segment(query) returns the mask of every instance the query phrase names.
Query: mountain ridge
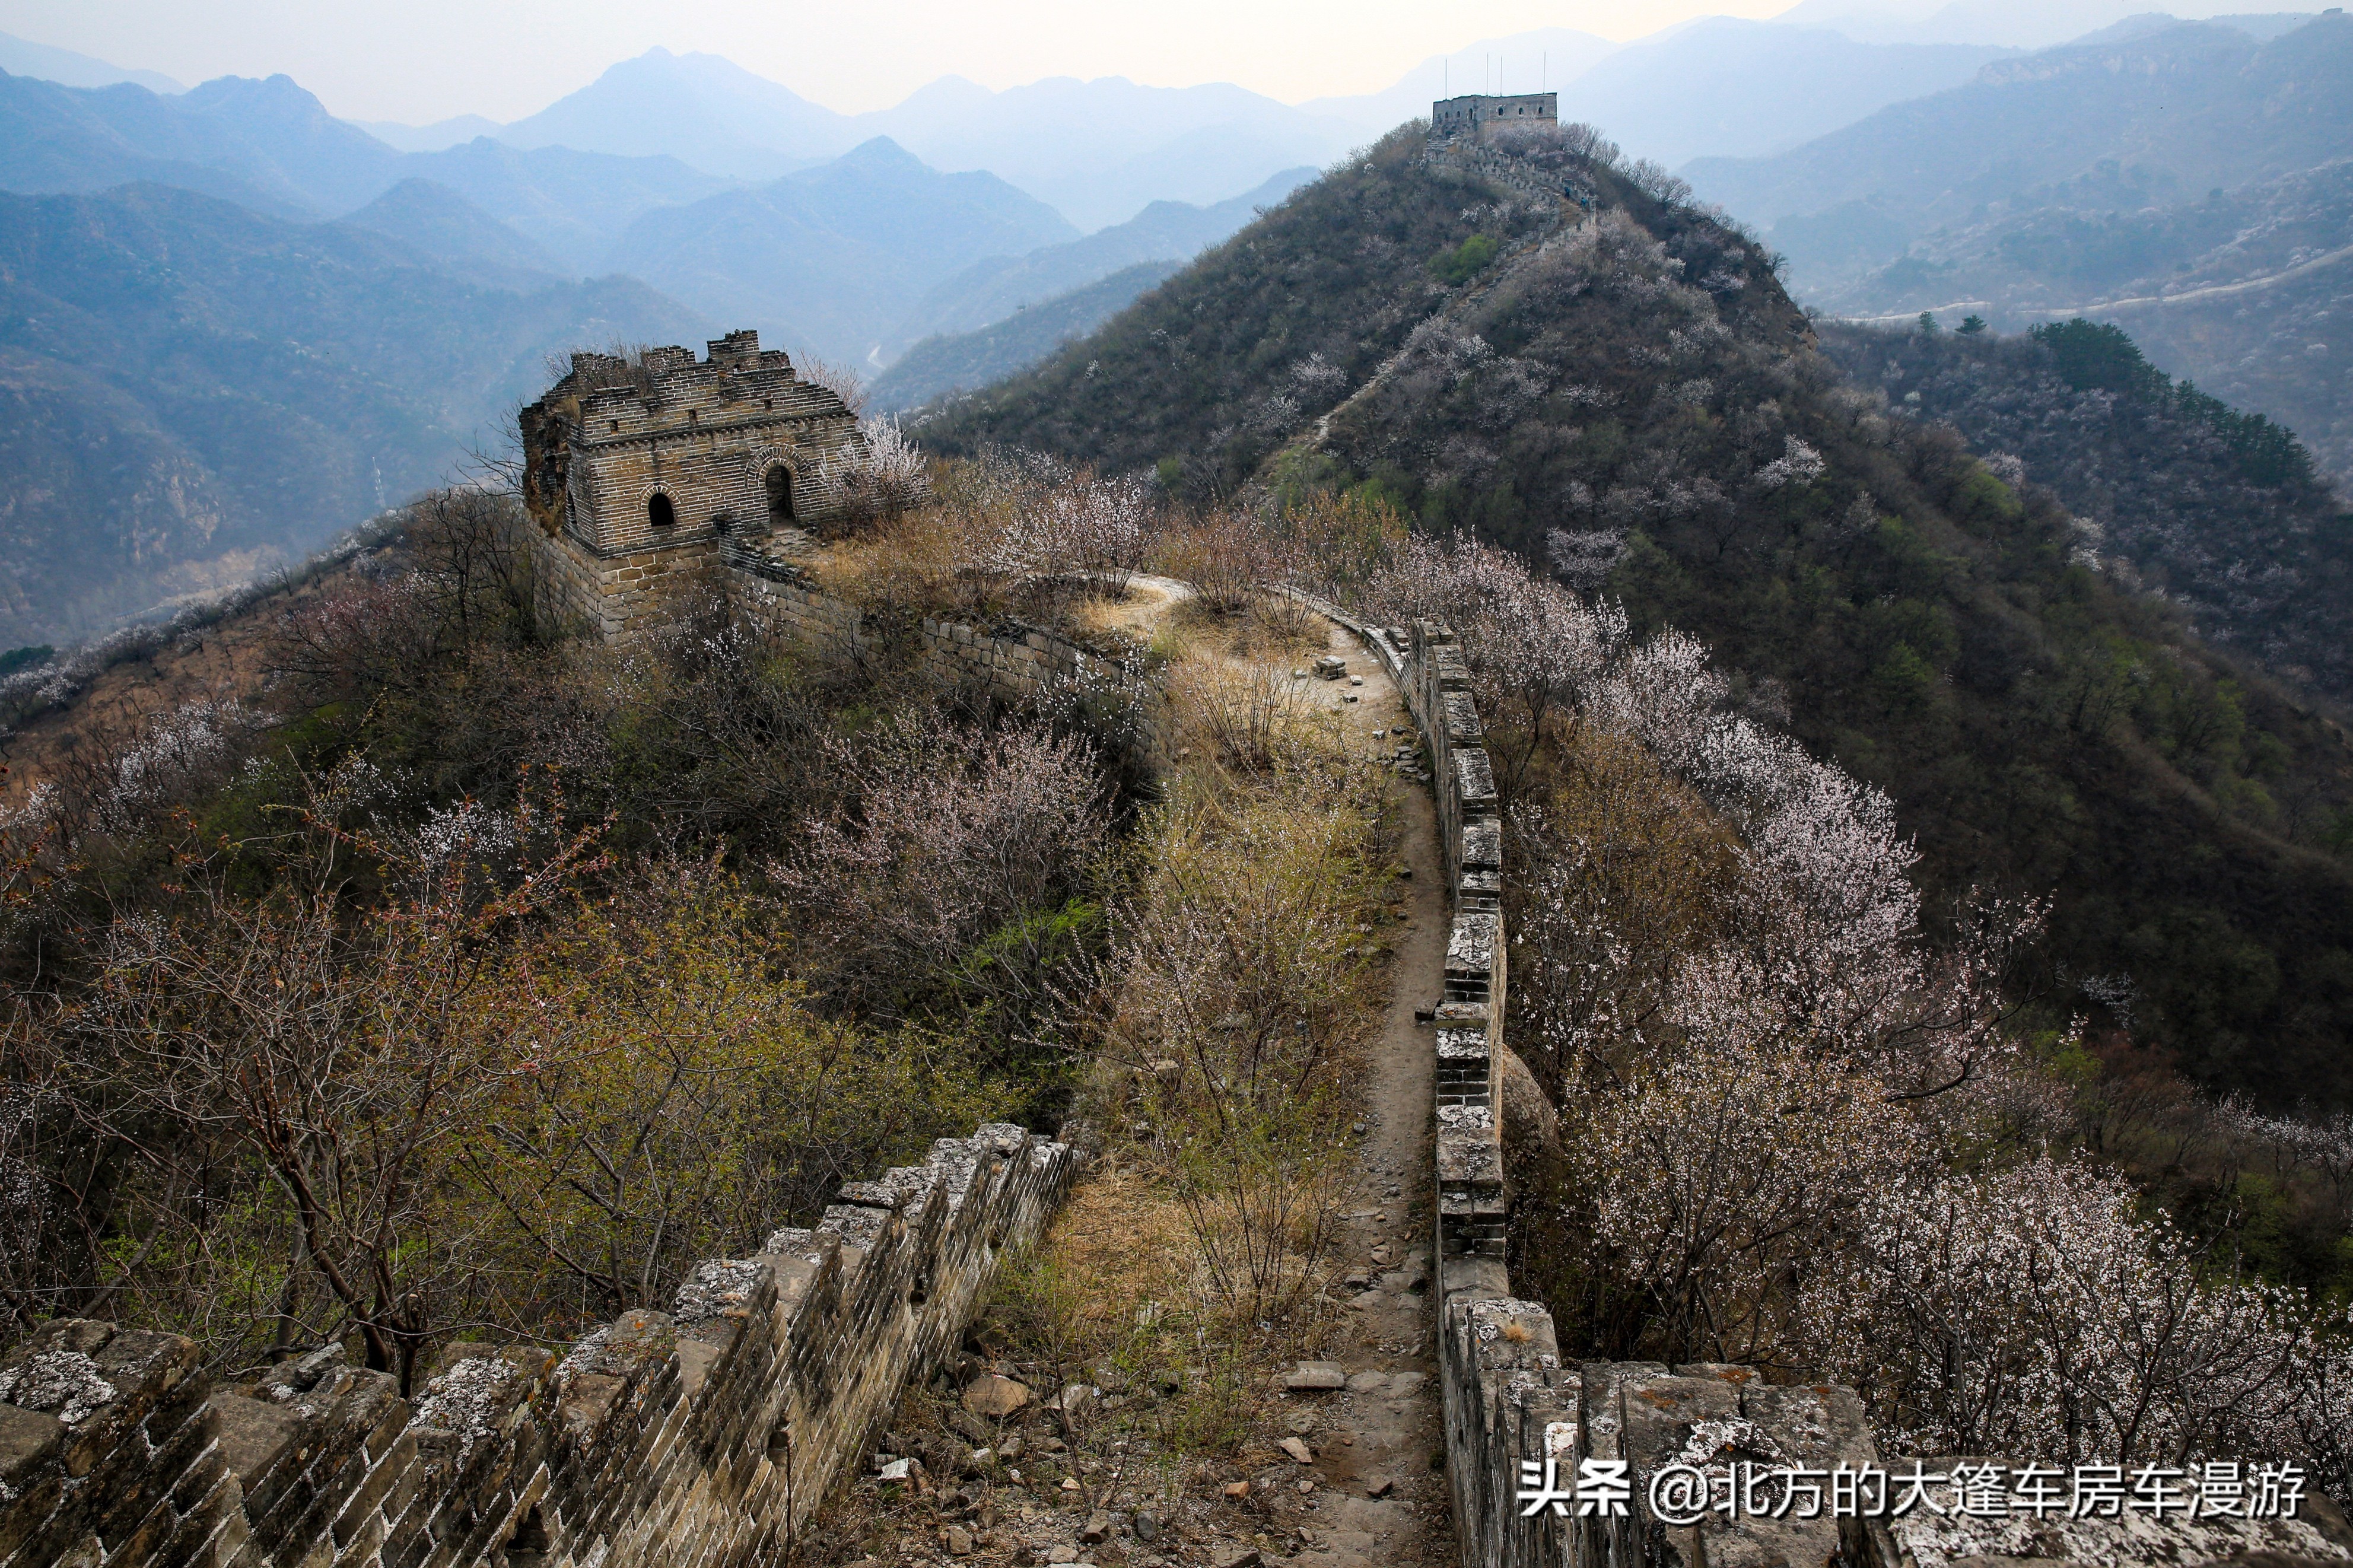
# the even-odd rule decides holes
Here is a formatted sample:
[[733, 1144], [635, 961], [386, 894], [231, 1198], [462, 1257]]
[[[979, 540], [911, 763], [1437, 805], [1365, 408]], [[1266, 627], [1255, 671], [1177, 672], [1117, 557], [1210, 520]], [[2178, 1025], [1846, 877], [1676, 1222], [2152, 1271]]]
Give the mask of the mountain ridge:
[[934, 287], [885, 341], [883, 358], [892, 361], [923, 339], [975, 331], [1004, 321], [1024, 307], [1042, 305], [1144, 262], [1184, 259], [1245, 225], [1258, 207], [1276, 202], [1316, 176], [1316, 171], [1304, 167], [1280, 173], [1251, 191], [1208, 205], [1155, 201], [1128, 222], [1017, 257], [997, 257], [976, 262]]
[[[1435, 533], [1461, 529], [1517, 551], [1621, 602], [1638, 632], [1677, 626], [1711, 646], [1732, 692], [1891, 797], [1937, 901], [1977, 889], [2051, 900], [2053, 1005], [2103, 1009], [2098, 994], [2131, 998], [2142, 1029], [2200, 1078], [2277, 1101], [2353, 1099], [2340, 1042], [2353, 1021], [2353, 870], [2331, 837], [2353, 822], [2353, 742], [2242, 660], [2202, 645], [2179, 612], [2084, 559], [2077, 521], [2052, 492], [2004, 478], [1947, 429], [1905, 418], [1823, 358], [1761, 247], [1680, 200], [1672, 182], [1561, 145], [1507, 186], [1426, 153], [1420, 136], [1399, 134], [1328, 175], [1033, 370], [945, 407], [919, 432], [944, 451], [1018, 444], [1118, 472], [1143, 469], [1205, 503], [1266, 504], [1335, 489], [1395, 504]], [[1539, 181], [1577, 191], [1582, 209], [1546, 216]]]
[[1055, 210], [987, 172], [940, 174], [887, 138], [876, 137], [832, 162], [757, 186], [730, 190], [637, 218], [613, 246], [609, 263], [696, 308], [768, 331], [828, 356], [866, 363], [885, 336], [926, 291], [969, 258], [1022, 252], [1078, 236]]

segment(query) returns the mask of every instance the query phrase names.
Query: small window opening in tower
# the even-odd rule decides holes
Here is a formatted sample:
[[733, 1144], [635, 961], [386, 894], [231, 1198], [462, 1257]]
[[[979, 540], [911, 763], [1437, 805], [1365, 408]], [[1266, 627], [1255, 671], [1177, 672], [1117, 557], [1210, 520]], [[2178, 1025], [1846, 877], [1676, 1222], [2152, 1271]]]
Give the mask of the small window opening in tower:
[[656, 529], [666, 529], [673, 526], [676, 521], [675, 509], [670, 498], [658, 491], [648, 500], [649, 522]]
[[790, 472], [783, 464], [776, 464], [767, 470], [765, 480], [769, 516], [773, 524], [790, 523], [794, 518]]

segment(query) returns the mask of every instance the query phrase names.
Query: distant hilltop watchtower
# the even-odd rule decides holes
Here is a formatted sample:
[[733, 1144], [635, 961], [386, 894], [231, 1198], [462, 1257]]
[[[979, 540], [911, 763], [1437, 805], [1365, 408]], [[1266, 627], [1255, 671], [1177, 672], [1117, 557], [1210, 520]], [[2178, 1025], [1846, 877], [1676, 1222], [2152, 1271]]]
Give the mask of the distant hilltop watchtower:
[[1433, 141], [1466, 137], [1480, 143], [1488, 141], [1496, 131], [1514, 126], [1557, 125], [1557, 92], [1504, 96], [1470, 95], [1438, 100], [1433, 104], [1430, 134]]
[[718, 557], [764, 556], [839, 510], [837, 476], [842, 464], [867, 450], [857, 418], [833, 391], [800, 378], [784, 351], [761, 351], [756, 331], [738, 331], [710, 343], [703, 362], [686, 347], [648, 348], [633, 361], [605, 353], [575, 353], [569, 373], [519, 416], [525, 462], [523, 491], [546, 591], [559, 610], [586, 617], [609, 637], [661, 619], [690, 572]]

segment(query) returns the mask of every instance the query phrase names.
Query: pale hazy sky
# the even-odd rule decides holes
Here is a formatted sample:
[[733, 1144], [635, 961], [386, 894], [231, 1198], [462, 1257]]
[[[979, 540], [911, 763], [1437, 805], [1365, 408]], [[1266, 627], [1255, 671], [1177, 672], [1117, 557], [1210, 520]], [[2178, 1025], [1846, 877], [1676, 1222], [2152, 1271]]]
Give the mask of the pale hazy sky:
[[531, 113], [650, 47], [720, 54], [812, 100], [847, 113], [886, 107], [927, 80], [955, 73], [997, 89], [1050, 76], [1124, 76], [1156, 87], [1229, 80], [1286, 101], [1385, 88], [1420, 59], [1474, 41], [1546, 26], [1573, 27], [1624, 41], [1704, 14], [1765, 17], [1788, 8], [1792, 0], [1497, 0], [1473, 8], [1403, 0], [912, 0], [891, 5], [812, 0], [708, 0], [672, 5], [622, 0], [0, 0], [0, 31], [194, 82], [222, 75], [290, 74], [343, 117], [421, 123], [469, 111], [505, 121]]

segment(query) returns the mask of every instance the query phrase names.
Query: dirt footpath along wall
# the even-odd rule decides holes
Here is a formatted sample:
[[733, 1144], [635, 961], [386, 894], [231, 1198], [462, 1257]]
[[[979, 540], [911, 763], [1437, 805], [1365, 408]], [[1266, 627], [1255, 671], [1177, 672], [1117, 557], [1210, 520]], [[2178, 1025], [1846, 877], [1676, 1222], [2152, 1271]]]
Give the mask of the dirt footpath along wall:
[[400, 1400], [394, 1378], [346, 1365], [340, 1345], [280, 1364], [249, 1387], [216, 1386], [186, 1339], [81, 1320], [48, 1322], [0, 1364], [0, 1568], [214, 1564], [255, 1568], [718, 1568], [763, 1561], [787, 1544], [867, 1446], [911, 1375], [923, 1375], [957, 1344], [1004, 1251], [1038, 1237], [1072, 1175], [1072, 1150], [1007, 1124], [986, 1124], [971, 1138], [938, 1141], [924, 1163], [847, 1186], [816, 1228], [777, 1230], [756, 1256], [699, 1264], [667, 1313], [636, 1310], [559, 1352], [534, 1346], [450, 1345], [418, 1400]]
[[[1711, 1510], [1697, 1523], [1659, 1517], [1648, 1482], [1668, 1465], [1695, 1467], [1728, 1492], [1736, 1465], [1906, 1471], [1914, 1461], [1881, 1454], [1859, 1397], [1836, 1384], [1771, 1386], [1753, 1366], [1564, 1362], [1549, 1311], [1513, 1295], [1505, 1256], [1506, 1186], [1498, 1084], [1505, 1066], [1506, 946], [1499, 900], [1504, 878], [1500, 806], [1461, 650], [1449, 628], [1424, 620], [1409, 629], [1367, 626], [1319, 600], [1309, 602], [1360, 636], [1405, 694], [1430, 758], [1454, 909], [1442, 997], [1434, 1010], [1439, 1352], [1458, 1542], [1465, 1568], [1936, 1568], [2033, 1559], [2123, 1568], [2138, 1563], [2179, 1568], [2263, 1550], [2331, 1560], [2353, 1556], [2353, 1528], [2326, 1499], [2306, 1497], [2301, 1519], [2149, 1517], [2126, 1510], [2115, 1519], [1961, 1513], [1950, 1488], [1931, 1488], [1936, 1502], [1896, 1519], [1767, 1517]], [[1574, 1500], [1527, 1501], [1549, 1483], [1573, 1491], [1587, 1462], [1625, 1467], [1624, 1511], [1581, 1511]], [[1929, 1474], [1949, 1471], [1956, 1461], [1926, 1460]]]

